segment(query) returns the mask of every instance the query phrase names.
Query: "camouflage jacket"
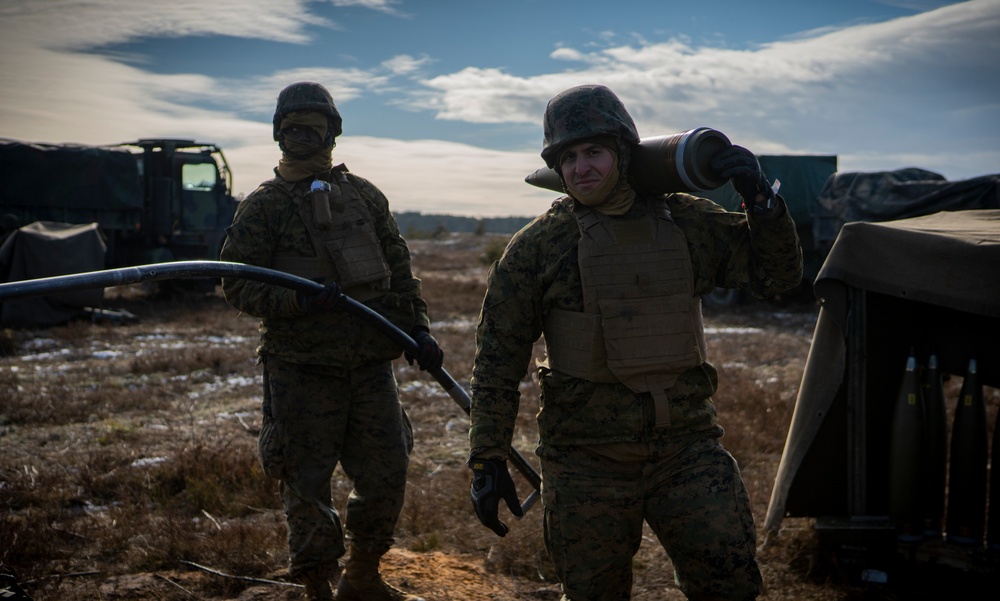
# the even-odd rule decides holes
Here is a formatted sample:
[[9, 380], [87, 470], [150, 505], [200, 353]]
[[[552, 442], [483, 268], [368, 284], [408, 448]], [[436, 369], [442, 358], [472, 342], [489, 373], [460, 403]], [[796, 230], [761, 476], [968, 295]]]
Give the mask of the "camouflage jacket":
[[[330, 311], [304, 316], [291, 289], [250, 280], [223, 278], [223, 290], [227, 301], [242, 312], [261, 318], [259, 355], [273, 354], [291, 362], [347, 367], [370, 361], [390, 360], [400, 355], [401, 349], [361, 318], [344, 311]], [[240, 202], [221, 252], [221, 260], [271, 268], [275, 254], [285, 255], [316, 256], [311, 240], [296, 203], [288, 193], [272, 185], [262, 185]], [[365, 303], [406, 332], [414, 325], [429, 326], [427, 306], [420, 296], [420, 281], [412, 275], [409, 250], [390, 211], [386, 197], [371, 182], [347, 172], [348, 181], [355, 187], [371, 213], [382, 252], [391, 272], [390, 292], [382, 298]], [[308, 189], [309, 180], [299, 183]]]
[[[473, 455], [507, 456], [519, 403], [519, 383], [526, 376], [534, 345], [543, 332], [543, 317], [550, 308], [583, 311], [583, 297], [578, 260], [579, 225], [567, 209], [556, 202], [549, 211], [532, 221], [513, 237], [500, 260], [492, 266], [477, 329], [477, 353], [471, 382], [472, 394], [470, 442]], [[656, 437], [685, 435], [718, 427], [712, 397], [718, 385], [716, 369], [708, 362], [683, 373], [668, 392], [671, 420], [669, 428], [654, 430], [653, 402], [648, 393], [636, 394], [620, 383], [596, 383], [540, 368], [541, 406], [537, 417], [540, 437], [539, 453], [544, 455], [547, 446], [649, 441]], [[760, 299], [794, 288], [802, 278], [802, 254], [794, 223], [781, 198], [768, 216], [728, 212], [711, 201], [686, 194], [677, 193], [659, 197], [655, 202], [666, 202], [675, 223], [686, 235], [692, 262], [695, 294], [705, 294], [716, 287], [739, 288]], [[623, 218], [638, 218], [650, 210], [646, 202], [637, 201]]]

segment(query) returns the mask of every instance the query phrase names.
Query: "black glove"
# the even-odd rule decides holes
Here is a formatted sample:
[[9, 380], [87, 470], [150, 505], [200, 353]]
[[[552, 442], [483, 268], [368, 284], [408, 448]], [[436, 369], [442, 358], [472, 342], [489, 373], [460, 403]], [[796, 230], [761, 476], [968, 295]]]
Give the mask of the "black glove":
[[477, 517], [481, 523], [491, 529], [499, 536], [504, 537], [508, 531], [506, 524], [499, 520], [498, 515], [499, 500], [503, 499], [514, 516], [522, 518], [523, 514], [516, 492], [514, 483], [507, 469], [505, 461], [497, 459], [471, 459], [470, 466], [473, 471], [473, 477], [471, 487], [471, 498]]
[[408, 351], [404, 351], [404, 357], [411, 366], [416, 361], [420, 369], [426, 371], [432, 371], [438, 369], [442, 366], [444, 353], [439, 347], [437, 341], [432, 337], [427, 329], [418, 326], [412, 330], [411, 336], [418, 346], [418, 354], [415, 356]]
[[296, 298], [300, 308], [307, 314], [336, 309], [339, 305], [343, 297], [339, 284], [335, 282], [331, 282], [324, 285], [323, 290], [317, 293], [311, 295], [300, 291], [296, 291]]
[[748, 209], [755, 207], [757, 193], [763, 194], [767, 200], [773, 198], [773, 192], [763, 172], [755, 155], [745, 148], [734, 145], [721, 152], [711, 159], [710, 166], [722, 179], [731, 179], [733, 186], [744, 201], [744, 206]]

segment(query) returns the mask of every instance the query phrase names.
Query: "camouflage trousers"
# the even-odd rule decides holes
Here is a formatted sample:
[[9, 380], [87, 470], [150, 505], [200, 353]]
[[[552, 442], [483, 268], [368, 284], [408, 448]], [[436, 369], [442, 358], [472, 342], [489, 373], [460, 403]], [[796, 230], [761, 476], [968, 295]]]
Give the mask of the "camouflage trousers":
[[689, 599], [738, 600], [754, 599], [761, 591], [762, 581], [755, 556], [756, 534], [749, 498], [735, 460], [713, 436], [682, 444], [665, 442], [650, 443], [648, 458], [621, 460], [598, 455], [584, 447], [550, 449], [542, 459], [545, 544], [564, 590], [563, 601], [624, 601], [630, 599], [632, 583], [632, 560], [640, 546], [644, 521], [649, 524], [673, 564], [678, 585]]
[[[394, 530], [403, 504], [409, 454], [413, 445], [412, 429], [400, 402], [390, 361], [369, 364], [352, 370], [290, 363], [269, 355], [264, 361], [263, 423], [258, 442], [259, 458], [266, 475], [280, 480], [280, 493], [287, 523], [291, 575], [295, 576], [314, 569], [331, 570], [345, 551], [345, 534], [352, 544], [370, 552], [383, 553], [392, 546]], [[331, 502], [331, 476], [338, 462], [352, 483], [344, 523]]]

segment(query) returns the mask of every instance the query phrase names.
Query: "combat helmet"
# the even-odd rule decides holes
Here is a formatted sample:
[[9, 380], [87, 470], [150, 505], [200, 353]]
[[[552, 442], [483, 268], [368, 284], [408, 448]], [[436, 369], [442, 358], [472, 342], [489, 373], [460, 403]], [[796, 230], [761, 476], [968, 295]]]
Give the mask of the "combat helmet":
[[342, 134], [342, 118], [328, 90], [319, 83], [309, 82], [297, 82], [286, 87], [279, 93], [273, 120], [273, 140], [278, 141], [281, 122], [286, 115], [294, 111], [311, 110], [322, 112], [328, 116], [329, 126], [325, 141], [327, 146], [333, 146], [333, 139]]
[[541, 155], [548, 167], [554, 168], [560, 150], [568, 144], [599, 135], [611, 135], [630, 145], [638, 144], [640, 139], [634, 122], [621, 101], [609, 88], [601, 85], [582, 85], [563, 91], [548, 102], [543, 121], [544, 137]]

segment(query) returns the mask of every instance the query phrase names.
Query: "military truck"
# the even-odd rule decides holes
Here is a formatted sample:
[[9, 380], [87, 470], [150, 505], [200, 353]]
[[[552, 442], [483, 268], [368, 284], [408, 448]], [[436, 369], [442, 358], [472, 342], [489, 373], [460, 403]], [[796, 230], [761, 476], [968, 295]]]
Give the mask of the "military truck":
[[217, 260], [226, 227], [231, 223], [236, 204], [232, 196], [232, 175], [222, 150], [216, 145], [181, 139], [141, 139], [134, 142], [105, 146], [30, 143], [12, 140], [0, 140], [0, 225], [0, 240], [17, 228], [37, 221], [76, 224], [96, 223], [107, 244], [104, 267], [113, 268], [178, 260]]

